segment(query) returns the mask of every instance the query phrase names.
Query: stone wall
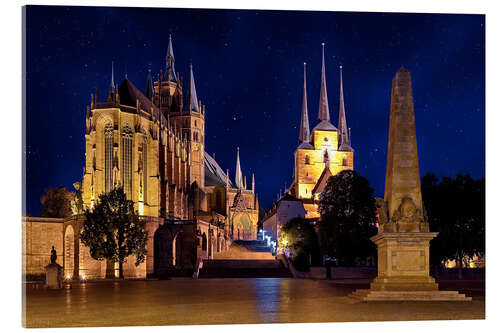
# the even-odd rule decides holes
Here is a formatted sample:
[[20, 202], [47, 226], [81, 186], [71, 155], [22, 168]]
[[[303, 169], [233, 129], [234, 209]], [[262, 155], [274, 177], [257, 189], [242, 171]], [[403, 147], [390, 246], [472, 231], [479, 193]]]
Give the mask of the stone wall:
[[34, 280], [43, 279], [45, 274], [44, 267], [50, 263], [51, 249], [53, 245], [58, 254], [57, 263], [63, 267], [63, 219], [55, 218], [23, 217], [22, 220], [22, 269], [23, 279]]

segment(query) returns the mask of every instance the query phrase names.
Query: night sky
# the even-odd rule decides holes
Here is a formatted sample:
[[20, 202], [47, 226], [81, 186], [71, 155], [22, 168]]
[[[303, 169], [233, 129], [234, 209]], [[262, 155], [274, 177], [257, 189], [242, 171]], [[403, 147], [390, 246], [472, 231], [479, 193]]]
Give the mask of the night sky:
[[73, 191], [72, 183], [81, 180], [85, 154], [84, 137], [86, 108], [97, 85], [101, 101], [105, 98], [110, 80], [111, 64], [114, 60], [115, 82], [121, 83], [125, 75], [144, 92], [148, 68], [155, 74], [164, 66], [169, 33], [172, 34], [176, 68], [187, 82], [190, 61], [193, 65], [198, 96], [206, 106], [206, 151], [215, 157], [223, 169], [230, 168], [230, 177], [234, 178], [236, 147], [239, 146], [243, 173], [251, 184], [251, 172], [256, 174], [256, 188], [261, 204], [267, 209], [293, 178], [293, 154], [297, 146], [302, 99], [303, 61], [308, 63], [308, 105], [311, 130], [317, 123], [321, 61], [321, 42], [326, 42], [326, 72], [330, 112], [333, 124], [337, 127], [339, 94], [339, 64], [343, 65], [344, 91], [348, 127], [352, 129], [352, 145], [355, 150], [354, 169], [369, 180], [377, 195], [383, 198], [392, 77], [402, 65], [411, 71], [412, 77], [420, 168], [420, 173], [434, 172], [439, 177], [469, 172], [475, 178], [485, 176], [485, 19], [481, 15], [396, 14], [329, 12], [166, 9], [36, 6], [27, 8], [26, 129], [26, 177], [27, 213], [37, 217], [41, 209], [40, 197], [46, 187], [64, 186]]

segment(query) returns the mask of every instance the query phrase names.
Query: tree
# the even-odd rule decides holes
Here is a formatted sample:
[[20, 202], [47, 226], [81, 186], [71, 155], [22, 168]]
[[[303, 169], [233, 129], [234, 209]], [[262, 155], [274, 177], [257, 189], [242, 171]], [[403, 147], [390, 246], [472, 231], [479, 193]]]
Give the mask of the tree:
[[75, 194], [76, 193], [67, 191], [66, 187], [62, 186], [55, 188], [46, 188], [45, 191], [46, 193], [41, 197], [42, 209], [40, 215], [42, 217], [58, 218], [62, 218], [67, 217], [72, 215], [71, 202], [74, 198]]
[[369, 185], [369, 181], [352, 170], [345, 170], [329, 178], [324, 191], [320, 194], [319, 211], [321, 216], [320, 227], [320, 243], [322, 248], [330, 257], [334, 257], [347, 265], [355, 264], [356, 258], [365, 258], [376, 255], [376, 245], [370, 241], [370, 237], [377, 234], [375, 201], [373, 197], [373, 190]]
[[90, 248], [91, 257], [96, 260], [101, 260], [105, 259], [114, 263], [119, 262], [119, 277], [123, 279], [123, 264], [128, 256], [135, 255], [136, 259], [135, 265], [137, 266], [145, 260], [147, 237], [147, 233], [144, 229], [145, 222], [142, 221], [134, 210], [134, 205], [132, 201], [128, 200], [122, 188], [115, 188], [109, 192], [101, 194], [93, 210], [86, 209], [85, 214], [85, 218], [80, 238], [83, 244]]
[[431, 242], [431, 263], [436, 266], [448, 260], [456, 260], [459, 271], [459, 278], [461, 278], [464, 259], [484, 254], [485, 248], [485, 179], [474, 180], [469, 174], [465, 175], [458, 174], [454, 179], [444, 176], [440, 183], [435, 175], [428, 173], [422, 179], [422, 191], [424, 204], [429, 220], [430, 230], [439, 232], [438, 236]]
[[301, 218], [293, 218], [284, 225], [281, 230], [278, 242], [280, 249], [290, 253], [292, 261], [297, 269], [301, 271], [307, 271], [309, 267], [309, 260], [318, 255], [318, 242], [316, 233], [314, 227], [307, 219]]

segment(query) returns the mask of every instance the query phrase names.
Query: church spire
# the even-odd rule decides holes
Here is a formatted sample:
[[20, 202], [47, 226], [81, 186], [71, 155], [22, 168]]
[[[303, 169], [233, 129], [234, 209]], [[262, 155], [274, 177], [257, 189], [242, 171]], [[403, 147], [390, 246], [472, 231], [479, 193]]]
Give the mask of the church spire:
[[151, 69], [149, 69], [147, 79], [146, 87], [145, 91], [145, 95], [148, 99], [152, 99], [153, 93], [153, 84], [151, 74]]
[[309, 125], [308, 114], [307, 101], [306, 78], [306, 62], [304, 62], [304, 75], [303, 92], [302, 111], [300, 127], [299, 138], [299, 143], [309, 143], [309, 138], [310, 134]]
[[112, 61], [111, 78], [110, 88], [113, 93], [115, 88], [114, 79], [114, 62]]
[[190, 78], [188, 90], [187, 99], [185, 106], [185, 110], [199, 112], [199, 108], [196, 90], [193, 72], [192, 65], [191, 63], [190, 65]]
[[[116, 101], [115, 97], [116, 93], [116, 88], [114, 82], [114, 63], [112, 60], [111, 73], [111, 77], [109, 89], [108, 93], [108, 97], [107, 101], [110, 102], [114, 102]], [[96, 100], [97, 102], [97, 97]], [[97, 93], [96, 94], [97, 96]]]
[[342, 66], [340, 66], [340, 96], [339, 109], [338, 132], [338, 142], [340, 151], [353, 151], [350, 143], [350, 137], [347, 126], [346, 121], [345, 107], [344, 102], [343, 89]]
[[167, 50], [166, 61], [166, 79], [168, 80], [177, 82], [177, 79], [175, 69], [175, 60], [173, 50], [172, 42], [172, 38], [170, 34], [169, 35], [169, 42]]
[[236, 167], [235, 180], [235, 184], [237, 188], [241, 189], [242, 187], [242, 175], [240, 163], [239, 152], [239, 147], [237, 147], [237, 156]]
[[320, 121], [330, 121], [328, 101], [327, 90], [326, 85], [325, 62], [325, 56], [324, 52], [325, 48], [325, 43], [322, 43], [322, 69], [321, 78], [320, 99], [318, 117], [319, 122]]

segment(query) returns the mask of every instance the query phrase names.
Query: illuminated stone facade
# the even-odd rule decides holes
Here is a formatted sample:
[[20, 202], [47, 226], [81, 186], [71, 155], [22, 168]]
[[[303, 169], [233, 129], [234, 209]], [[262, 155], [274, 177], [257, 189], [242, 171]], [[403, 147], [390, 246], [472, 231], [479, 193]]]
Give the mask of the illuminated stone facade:
[[307, 218], [319, 218], [318, 205], [319, 195], [323, 189], [329, 176], [334, 175], [343, 170], [353, 170], [354, 151], [350, 143], [350, 134], [346, 122], [345, 108], [344, 104], [342, 74], [342, 67], [340, 67], [340, 99], [338, 128], [331, 124], [328, 103], [326, 83], [324, 52], [323, 47], [322, 75], [321, 79], [320, 102], [318, 116], [318, 124], [309, 132], [306, 83], [306, 72], [304, 63], [304, 80], [302, 114], [300, 127], [299, 144], [294, 155], [294, 180], [290, 187], [290, 193], [303, 201]]

